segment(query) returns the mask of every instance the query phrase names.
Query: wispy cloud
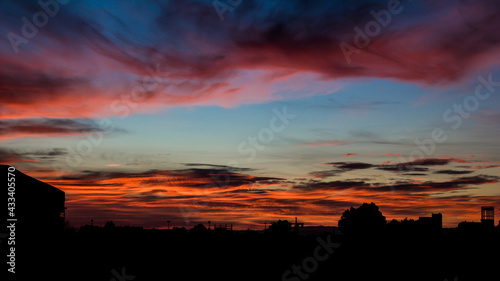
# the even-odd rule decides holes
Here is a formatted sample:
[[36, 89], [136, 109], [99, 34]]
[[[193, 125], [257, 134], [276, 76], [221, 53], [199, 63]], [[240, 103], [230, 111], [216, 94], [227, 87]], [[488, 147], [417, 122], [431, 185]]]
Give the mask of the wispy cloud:
[[97, 131], [103, 131], [96, 123], [89, 120], [54, 119], [15, 119], [1, 120], [0, 118], [0, 141], [16, 138], [29, 137], [54, 137], [67, 136], [80, 135]]
[[305, 147], [317, 147], [334, 146], [339, 146], [348, 144], [348, 143], [341, 141], [316, 141], [314, 142], [307, 142], [300, 144], [300, 146]]

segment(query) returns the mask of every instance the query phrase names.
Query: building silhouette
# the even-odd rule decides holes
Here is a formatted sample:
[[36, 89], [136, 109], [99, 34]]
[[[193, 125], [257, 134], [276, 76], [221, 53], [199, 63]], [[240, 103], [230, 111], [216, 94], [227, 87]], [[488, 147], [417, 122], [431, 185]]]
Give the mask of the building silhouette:
[[[16, 169], [11, 177], [15, 183], [15, 190], [14, 194], [16, 205], [12, 218], [17, 218], [19, 230], [42, 232], [49, 235], [56, 234], [62, 231], [64, 227], [65, 217], [65, 193], [61, 190], [27, 175]], [[7, 165], [1, 165], [2, 174], [7, 175], [9, 168]]]
[[419, 218], [417, 222], [418, 223], [423, 227], [432, 229], [441, 230], [442, 228], [442, 214], [440, 213], [434, 214], [434, 213], [430, 216], [432, 217], [419, 217]]
[[419, 218], [415, 223], [417, 227], [418, 230], [421, 234], [436, 235], [438, 236], [442, 234], [442, 216], [441, 212], [436, 214], [432, 213], [431, 217], [419, 217]]
[[[51, 276], [54, 274], [52, 266], [63, 258], [60, 254], [60, 250], [63, 246], [62, 241], [63, 241], [65, 217], [65, 193], [62, 191], [48, 184], [27, 175], [12, 167], [5, 165], [0, 165], [0, 168], [2, 176], [1, 181], [4, 183], [8, 182], [15, 183], [9, 192], [5, 191], [3, 196], [8, 196], [8, 198], [15, 198], [15, 206], [7, 212], [5, 212], [7, 224], [15, 226], [15, 243], [11, 246], [15, 246], [16, 262], [16, 271], [23, 273], [35, 272], [41, 276]], [[19, 280], [25, 280], [21, 276]], [[4, 202], [8, 202], [5, 198]]]
[[481, 223], [491, 225], [495, 226], [494, 225], [494, 207], [490, 206], [485, 206], [481, 207]]
[[233, 225], [232, 222], [228, 228], [228, 226], [226, 223], [225, 225], [219, 224], [219, 226], [216, 225], [218, 224], [214, 224], [214, 228], [213, 230], [218, 232], [231, 231], [232, 233], [233, 229]]
[[469, 233], [479, 233], [485, 231], [492, 230], [494, 227], [494, 207], [488, 206], [482, 206], [481, 209], [481, 221], [479, 222], [469, 222], [465, 221], [458, 224], [458, 229]]

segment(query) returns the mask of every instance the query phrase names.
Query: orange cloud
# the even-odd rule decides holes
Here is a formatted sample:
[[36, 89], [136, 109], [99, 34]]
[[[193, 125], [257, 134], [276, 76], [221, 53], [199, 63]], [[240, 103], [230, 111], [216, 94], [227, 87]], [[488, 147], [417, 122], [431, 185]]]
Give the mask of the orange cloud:
[[[416, 218], [429, 215], [433, 212], [443, 212], [445, 226], [455, 226], [459, 221], [477, 218], [480, 205], [494, 203], [497, 197], [463, 196], [442, 196], [443, 192], [477, 185], [498, 183], [498, 179], [491, 177], [467, 177], [441, 182], [431, 182], [420, 179], [396, 183], [391, 191], [388, 185], [366, 183], [359, 179], [326, 181], [310, 180], [305, 179], [294, 182], [266, 177], [257, 177], [223, 170], [214, 166], [207, 169], [193, 166], [193, 168], [177, 170], [153, 170], [137, 172], [101, 172], [67, 173], [59, 177], [48, 171], [33, 171], [33, 175], [65, 191], [67, 196], [67, 216], [74, 225], [86, 224], [92, 219], [97, 223], [113, 220], [117, 223], [156, 227], [162, 227], [166, 218], [172, 221], [172, 225], [187, 226], [199, 222], [233, 223], [235, 229], [258, 228], [265, 222], [270, 222], [280, 219], [292, 219], [296, 216], [308, 225], [335, 225], [343, 211], [351, 206], [358, 206], [365, 202], [376, 202], [388, 219]], [[219, 178], [219, 185], [209, 173], [215, 173]]]
[[357, 156], [359, 154], [353, 153], [347, 153], [349, 154], [345, 154], [340, 157], [343, 157]]

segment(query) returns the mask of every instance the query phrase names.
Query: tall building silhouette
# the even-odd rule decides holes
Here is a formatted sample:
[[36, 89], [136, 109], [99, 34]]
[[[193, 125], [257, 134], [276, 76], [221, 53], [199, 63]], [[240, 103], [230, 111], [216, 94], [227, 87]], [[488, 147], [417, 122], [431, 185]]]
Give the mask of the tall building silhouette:
[[481, 223], [485, 224], [494, 225], [494, 207], [490, 206], [482, 206], [481, 209]]
[[494, 207], [490, 206], [482, 206], [481, 209], [481, 221], [479, 222], [469, 222], [465, 221], [458, 224], [458, 229], [462, 229], [462, 230], [471, 232], [490, 231], [494, 228]]

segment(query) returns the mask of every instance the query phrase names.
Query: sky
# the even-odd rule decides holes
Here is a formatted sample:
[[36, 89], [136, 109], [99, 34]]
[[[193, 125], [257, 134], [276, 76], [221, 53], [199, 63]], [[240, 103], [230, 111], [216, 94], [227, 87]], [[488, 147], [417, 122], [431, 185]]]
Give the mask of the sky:
[[0, 2], [0, 163], [12, 165], [27, 174], [60, 188], [66, 193], [66, 218], [74, 227], [91, 223], [101, 225], [110, 220], [119, 225], [165, 228], [168, 220], [171, 226], [191, 227], [198, 223], [233, 224], [235, 229], [262, 229], [265, 223], [298, 217], [307, 226], [335, 226], [344, 210], [374, 201], [388, 220], [412, 219], [442, 212], [444, 227], [455, 227], [460, 221], [480, 221], [480, 206], [494, 206], [500, 218], [500, 153], [498, 149], [500, 109], [500, 6], [495, 0], [417, 1], [280, 1], [248, 0], [185, 1], [124, 1], [45, 0]]

